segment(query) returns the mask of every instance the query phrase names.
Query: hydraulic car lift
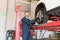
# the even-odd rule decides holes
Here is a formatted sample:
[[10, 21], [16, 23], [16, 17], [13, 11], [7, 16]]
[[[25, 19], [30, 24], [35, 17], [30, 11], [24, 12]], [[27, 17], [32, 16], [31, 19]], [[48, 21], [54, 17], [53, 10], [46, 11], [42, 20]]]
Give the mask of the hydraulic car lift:
[[[38, 25], [32, 26], [32, 29], [39, 30], [47, 30], [56, 32], [60, 32], [60, 18], [58, 21], [50, 22], [51, 23], [46, 23], [46, 24], [42, 26]], [[21, 17], [20, 19], [21, 15], [21, 11], [22, 7], [21, 5], [17, 5], [16, 8], [16, 10], [17, 14], [16, 12], [17, 17], [17, 21], [16, 30], [15, 40], [20, 40], [21, 34], [21, 28], [22, 26], [21, 21]]]

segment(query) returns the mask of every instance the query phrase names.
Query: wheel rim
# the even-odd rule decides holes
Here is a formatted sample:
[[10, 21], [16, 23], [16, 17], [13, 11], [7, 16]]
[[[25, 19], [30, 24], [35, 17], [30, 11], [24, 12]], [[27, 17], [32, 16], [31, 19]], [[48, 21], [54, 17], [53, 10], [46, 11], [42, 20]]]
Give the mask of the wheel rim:
[[42, 23], [43, 19], [43, 11], [41, 9], [37, 14], [36, 18], [37, 17], [40, 19], [36, 21], [39, 23]]

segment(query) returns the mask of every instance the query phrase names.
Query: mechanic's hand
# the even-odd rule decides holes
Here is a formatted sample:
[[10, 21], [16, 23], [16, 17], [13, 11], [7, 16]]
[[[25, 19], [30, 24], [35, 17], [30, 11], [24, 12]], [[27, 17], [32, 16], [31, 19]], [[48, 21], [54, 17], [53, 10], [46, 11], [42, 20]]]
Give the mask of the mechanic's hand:
[[32, 18], [32, 20], [35, 20], [35, 18]]

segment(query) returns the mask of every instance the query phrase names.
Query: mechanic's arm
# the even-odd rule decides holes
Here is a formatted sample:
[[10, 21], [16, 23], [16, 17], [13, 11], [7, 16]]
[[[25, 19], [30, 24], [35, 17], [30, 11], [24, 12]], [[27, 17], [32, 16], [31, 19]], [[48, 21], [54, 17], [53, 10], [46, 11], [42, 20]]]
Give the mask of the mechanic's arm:
[[27, 21], [27, 19], [21, 21], [24, 22], [28, 24], [33, 24], [37, 21], [35, 20], [31, 20]]

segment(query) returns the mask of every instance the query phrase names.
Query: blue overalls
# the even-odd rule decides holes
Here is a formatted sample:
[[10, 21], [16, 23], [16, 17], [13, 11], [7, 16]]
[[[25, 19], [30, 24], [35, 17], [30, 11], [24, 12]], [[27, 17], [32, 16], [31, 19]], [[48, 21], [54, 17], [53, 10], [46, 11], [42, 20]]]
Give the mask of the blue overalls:
[[22, 36], [23, 40], [33, 40], [33, 38], [30, 31], [30, 25], [35, 23], [37, 21], [35, 20], [30, 20], [24, 17], [23, 19], [22, 17]]

